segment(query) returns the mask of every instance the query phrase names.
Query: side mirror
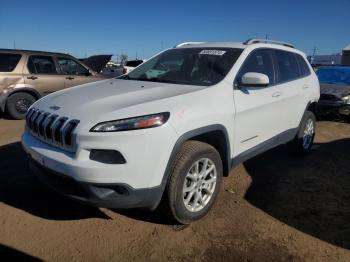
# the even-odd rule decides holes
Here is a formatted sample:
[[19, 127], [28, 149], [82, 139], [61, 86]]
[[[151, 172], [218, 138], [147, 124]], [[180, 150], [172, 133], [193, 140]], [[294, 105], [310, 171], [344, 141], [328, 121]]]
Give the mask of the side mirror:
[[253, 72], [246, 72], [241, 78], [240, 84], [243, 86], [260, 87], [265, 87], [269, 85], [269, 77], [266, 75], [261, 73]]

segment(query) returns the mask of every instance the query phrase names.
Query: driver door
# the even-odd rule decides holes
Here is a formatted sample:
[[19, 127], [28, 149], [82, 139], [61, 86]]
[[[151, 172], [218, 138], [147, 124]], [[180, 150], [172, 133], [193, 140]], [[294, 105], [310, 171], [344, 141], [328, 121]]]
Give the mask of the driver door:
[[[282, 105], [283, 92], [278, 85], [275, 85], [276, 74], [274, 58], [274, 54], [272, 50], [268, 49], [256, 49], [249, 54], [236, 77], [234, 92], [234, 98], [236, 110], [235, 129], [236, 156], [250, 149], [267, 146], [276, 142], [275, 138], [282, 130], [281, 118], [283, 118]], [[245, 87], [240, 84], [241, 77], [248, 72], [255, 72], [264, 74], [269, 77], [269, 85], [265, 87], [253, 86]]]

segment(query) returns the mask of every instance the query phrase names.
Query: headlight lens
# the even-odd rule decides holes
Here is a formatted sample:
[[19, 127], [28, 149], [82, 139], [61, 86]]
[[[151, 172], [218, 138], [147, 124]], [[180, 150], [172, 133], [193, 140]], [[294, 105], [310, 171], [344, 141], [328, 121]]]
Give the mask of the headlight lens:
[[116, 132], [121, 131], [141, 129], [157, 127], [162, 125], [166, 123], [169, 118], [170, 114], [169, 112], [163, 112], [163, 113], [141, 116], [130, 118], [125, 119], [102, 122], [96, 125], [90, 129], [90, 132]]
[[346, 104], [350, 104], [350, 95], [349, 95], [342, 97], [342, 99]]

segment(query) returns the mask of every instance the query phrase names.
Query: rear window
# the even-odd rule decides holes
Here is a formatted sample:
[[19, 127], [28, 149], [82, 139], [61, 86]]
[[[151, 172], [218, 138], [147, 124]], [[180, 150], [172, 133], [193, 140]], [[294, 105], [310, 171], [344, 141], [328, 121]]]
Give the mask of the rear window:
[[132, 67], [136, 67], [142, 63], [143, 63], [143, 60], [134, 60], [126, 62], [126, 65], [124, 66]]
[[1, 53], [3, 54], [0, 54], [0, 72], [11, 72], [14, 70], [18, 63], [21, 57], [21, 55], [19, 54]]

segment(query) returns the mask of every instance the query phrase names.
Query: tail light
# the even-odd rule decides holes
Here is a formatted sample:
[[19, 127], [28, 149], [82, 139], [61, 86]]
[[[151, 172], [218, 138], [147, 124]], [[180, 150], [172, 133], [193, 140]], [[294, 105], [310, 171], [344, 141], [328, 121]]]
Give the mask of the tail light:
[[127, 72], [127, 68], [123, 67], [123, 74], [126, 74]]

